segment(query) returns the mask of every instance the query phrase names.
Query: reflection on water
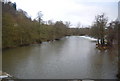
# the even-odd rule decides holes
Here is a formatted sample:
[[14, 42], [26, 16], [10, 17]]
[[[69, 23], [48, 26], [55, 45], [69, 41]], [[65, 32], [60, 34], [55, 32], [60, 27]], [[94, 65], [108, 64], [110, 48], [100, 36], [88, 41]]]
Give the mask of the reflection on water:
[[94, 79], [113, 79], [117, 78], [115, 77], [117, 73], [117, 65], [116, 61], [117, 57], [117, 54], [115, 50], [108, 51], [104, 51], [102, 52], [96, 49], [95, 43], [88, 40], [79, 36], [73, 36], [69, 37], [66, 37], [62, 39], [59, 41], [49, 42], [45, 42], [39, 45], [33, 45], [26, 47], [20, 47], [3, 51], [3, 71], [7, 72], [14, 76], [18, 78], [25, 79], [76, 79], [74, 78], [81, 79], [87, 79], [85, 78]]

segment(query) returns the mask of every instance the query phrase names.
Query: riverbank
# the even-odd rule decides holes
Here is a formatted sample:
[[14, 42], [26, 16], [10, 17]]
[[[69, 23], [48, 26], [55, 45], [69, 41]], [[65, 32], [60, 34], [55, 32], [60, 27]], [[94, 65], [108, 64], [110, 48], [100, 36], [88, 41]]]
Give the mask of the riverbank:
[[[6, 50], [7, 49], [19, 47], [30, 46], [32, 44], [43, 44], [41, 43], [45, 42], [58, 41], [62, 39], [62, 38], [67, 36], [71, 36], [72, 35], [67, 35], [60, 38], [57, 38], [49, 40], [46, 40], [38, 42], [34, 42], [30, 44], [22, 44], [17, 46], [13, 46], [2, 48], [2, 50]], [[93, 42], [97, 42], [97, 39], [94, 38], [89, 36], [85, 36], [79, 35], [79, 36], [89, 40]], [[77, 34], [77, 36], [78, 36], [78, 35]]]
[[[33, 44], [43, 44], [41, 43], [45, 42], [58, 41], [62, 39], [63, 37], [59, 38], [57, 38], [50, 40], [46, 40], [38, 42], [33, 42], [29, 44], [23, 44], [15, 46], [11, 46], [3, 48], [1, 49], [4, 50], [5, 50], [13, 48], [22, 47], [29, 46]], [[66, 37], [65, 35], [64, 37]]]
[[97, 42], [97, 39], [89, 36], [80, 36], [86, 39], [90, 40], [94, 42]]

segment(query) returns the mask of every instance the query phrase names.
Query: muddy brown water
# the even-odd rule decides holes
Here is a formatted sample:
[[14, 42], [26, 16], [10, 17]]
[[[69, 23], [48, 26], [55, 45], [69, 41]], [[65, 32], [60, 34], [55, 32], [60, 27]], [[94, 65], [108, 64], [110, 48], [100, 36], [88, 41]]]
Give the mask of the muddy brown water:
[[100, 51], [97, 49], [96, 48], [95, 42], [92, 42], [89, 40], [79, 36], [68, 36], [70, 37], [65, 37], [58, 41], [48, 42], [44, 42], [41, 44], [36, 44], [29, 46], [23, 47], [19, 47], [12, 49], [4, 50], [2, 55], [3, 67], [2, 66], [3, 71], [8, 73], [12, 75], [17, 78], [22, 79], [116, 79], [116, 75], [118, 70], [117, 61], [117, 52], [114, 48], [114, 50], [104, 51]]

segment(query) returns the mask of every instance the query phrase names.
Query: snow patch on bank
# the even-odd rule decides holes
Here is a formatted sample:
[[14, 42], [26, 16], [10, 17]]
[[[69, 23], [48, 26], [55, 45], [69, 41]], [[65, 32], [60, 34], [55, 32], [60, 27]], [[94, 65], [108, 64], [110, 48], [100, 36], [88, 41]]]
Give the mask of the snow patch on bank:
[[4, 76], [0, 76], [0, 79], [9, 77], [6, 75], [2, 75]]
[[11, 75], [5, 72], [0, 71], [0, 79], [9, 77], [13, 77]]
[[93, 41], [97, 42], [97, 39], [92, 37], [86, 36], [79, 36], [84, 38], [87, 39], [91, 40], [89, 41]]

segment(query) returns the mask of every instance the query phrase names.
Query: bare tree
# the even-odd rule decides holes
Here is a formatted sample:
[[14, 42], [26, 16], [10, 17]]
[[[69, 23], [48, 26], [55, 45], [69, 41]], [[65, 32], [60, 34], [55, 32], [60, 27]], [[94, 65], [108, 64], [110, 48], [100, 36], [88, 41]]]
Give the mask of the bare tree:
[[76, 27], [79, 28], [81, 27], [81, 23], [79, 22], [78, 22]]
[[68, 29], [71, 25], [71, 22], [70, 21], [66, 21], [65, 24]]
[[48, 20], [48, 24], [51, 25], [53, 25], [54, 24], [52, 20]]
[[95, 21], [93, 26], [94, 28], [95, 29], [91, 32], [93, 32], [97, 31], [98, 32], [93, 34], [97, 34], [98, 42], [98, 44], [100, 39], [100, 44], [103, 45], [105, 44], [105, 28], [108, 20], [107, 17], [106, 18], [104, 12], [102, 15], [98, 15], [95, 17]]
[[43, 13], [42, 15], [41, 11], [39, 11], [37, 15], [38, 21], [40, 25], [42, 21], [42, 19]]

